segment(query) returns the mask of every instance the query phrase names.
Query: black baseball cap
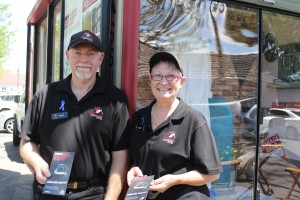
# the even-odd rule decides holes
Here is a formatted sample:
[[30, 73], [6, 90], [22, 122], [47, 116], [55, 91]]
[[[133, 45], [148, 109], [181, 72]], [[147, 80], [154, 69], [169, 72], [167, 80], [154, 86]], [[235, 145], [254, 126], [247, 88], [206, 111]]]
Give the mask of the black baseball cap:
[[161, 61], [167, 61], [173, 63], [176, 67], [181, 73], [183, 76], [183, 71], [179, 64], [178, 60], [170, 53], [166, 52], [159, 52], [155, 54], [150, 58], [149, 62], [150, 70], [150, 74], [154, 66], [160, 62]]
[[70, 41], [69, 45], [68, 46], [68, 50], [78, 44], [85, 43], [94, 45], [100, 52], [101, 50], [101, 42], [99, 38], [95, 34], [88, 30], [85, 30], [81, 31], [72, 35]]

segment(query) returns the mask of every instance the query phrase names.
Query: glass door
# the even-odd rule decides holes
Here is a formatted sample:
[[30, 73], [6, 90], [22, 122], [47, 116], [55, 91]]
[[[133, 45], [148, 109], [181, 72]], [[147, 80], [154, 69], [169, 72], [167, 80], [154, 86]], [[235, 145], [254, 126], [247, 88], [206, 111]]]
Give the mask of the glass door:
[[300, 164], [300, 153], [299, 149], [300, 141], [300, 67], [300, 18], [272, 12], [263, 11], [262, 17], [263, 25], [263, 42], [261, 60], [262, 60], [261, 79], [261, 112], [261, 118], [259, 126], [259, 133], [260, 137], [259, 148], [258, 185], [262, 195], [268, 196], [272, 199], [300, 199], [298, 176]]

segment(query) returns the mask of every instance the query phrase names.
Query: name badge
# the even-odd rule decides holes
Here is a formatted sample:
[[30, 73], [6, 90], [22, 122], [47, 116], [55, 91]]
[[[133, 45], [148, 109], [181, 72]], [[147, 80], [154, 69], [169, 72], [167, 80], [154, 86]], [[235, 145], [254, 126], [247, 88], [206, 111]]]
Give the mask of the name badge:
[[68, 112], [60, 112], [58, 113], [52, 113], [51, 115], [51, 119], [54, 120], [59, 119], [63, 119], [68, 118]]

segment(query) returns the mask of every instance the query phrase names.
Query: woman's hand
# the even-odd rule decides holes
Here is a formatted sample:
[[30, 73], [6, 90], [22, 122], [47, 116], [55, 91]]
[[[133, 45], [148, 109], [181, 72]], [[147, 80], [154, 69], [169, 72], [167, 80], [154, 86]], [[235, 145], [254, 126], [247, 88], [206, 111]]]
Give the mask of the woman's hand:
[[152, 191], [156, 191], [162, 193], [164, 192], [171, 187], [175, 185], [176, 185], [177, 180], [176, 175], [166, 175], [152, 181], [151, 183], [150, 190]]
[[139, 167], [133, 167], [128, 171], [127, 176], [127, 180], [128, 186], [130, 186], [132, 181], [134, 177], [141, 176], [143, 176], [143, 174]]
[[171, 175], [169, 174], [161, 177], [151, 182], [150, 190], [155, 191], [162, 193], [164, 192], [171, 187], [177, 185], [184, 185], [199, 186], [212, 182], [217, 179], [219, 178], [220, 174], [202, 174], [197, 171], [198, 170], [194, 170], [183, 174], [175, 175]]

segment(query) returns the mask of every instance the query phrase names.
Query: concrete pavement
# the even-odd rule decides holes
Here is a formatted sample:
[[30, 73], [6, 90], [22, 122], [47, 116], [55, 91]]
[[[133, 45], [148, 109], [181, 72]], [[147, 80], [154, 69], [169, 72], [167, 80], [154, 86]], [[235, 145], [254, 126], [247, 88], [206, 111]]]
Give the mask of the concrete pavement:
[[2, 131], [0, 133], [0, 193], [0, 200], [31, 200], [32, 196], [31, 183], [33, 178], [30, 172], [19, 156], [18, 147], [14, 146], [12, 142], [12, 134], [4, 133], [6, 132]]
[[[14, 146], [12, 142], [12, 134], [5, 133], [4, 131], [0, 131], [0, 200], [32, 200], [32, 194], [31, 185], [33, 177], [28, 169], [19, 156], [18, 147]], [[274, 194], [272, 196], [266, 196], [261, 191], [261, 200], [272, 200], [279, 199], [284, 200], [284, 198], [287, 193], [288, 189], [292, 183], [292, 179], [283, 169], [289, 164], [284, 160], [276, 156], [270, 158], [263, 167], [263, 172], [274, 190]], [[216, 200], [252, 200], [252, 181], [247, 182], [237, 182], [232, 186], [224, 188], [214, 188], [217, 196]], [[295, 187], [290, 199], [300, 199], [300, 195], [299, 188]], [[266, 187], [265, 183], [263, 187]]]

